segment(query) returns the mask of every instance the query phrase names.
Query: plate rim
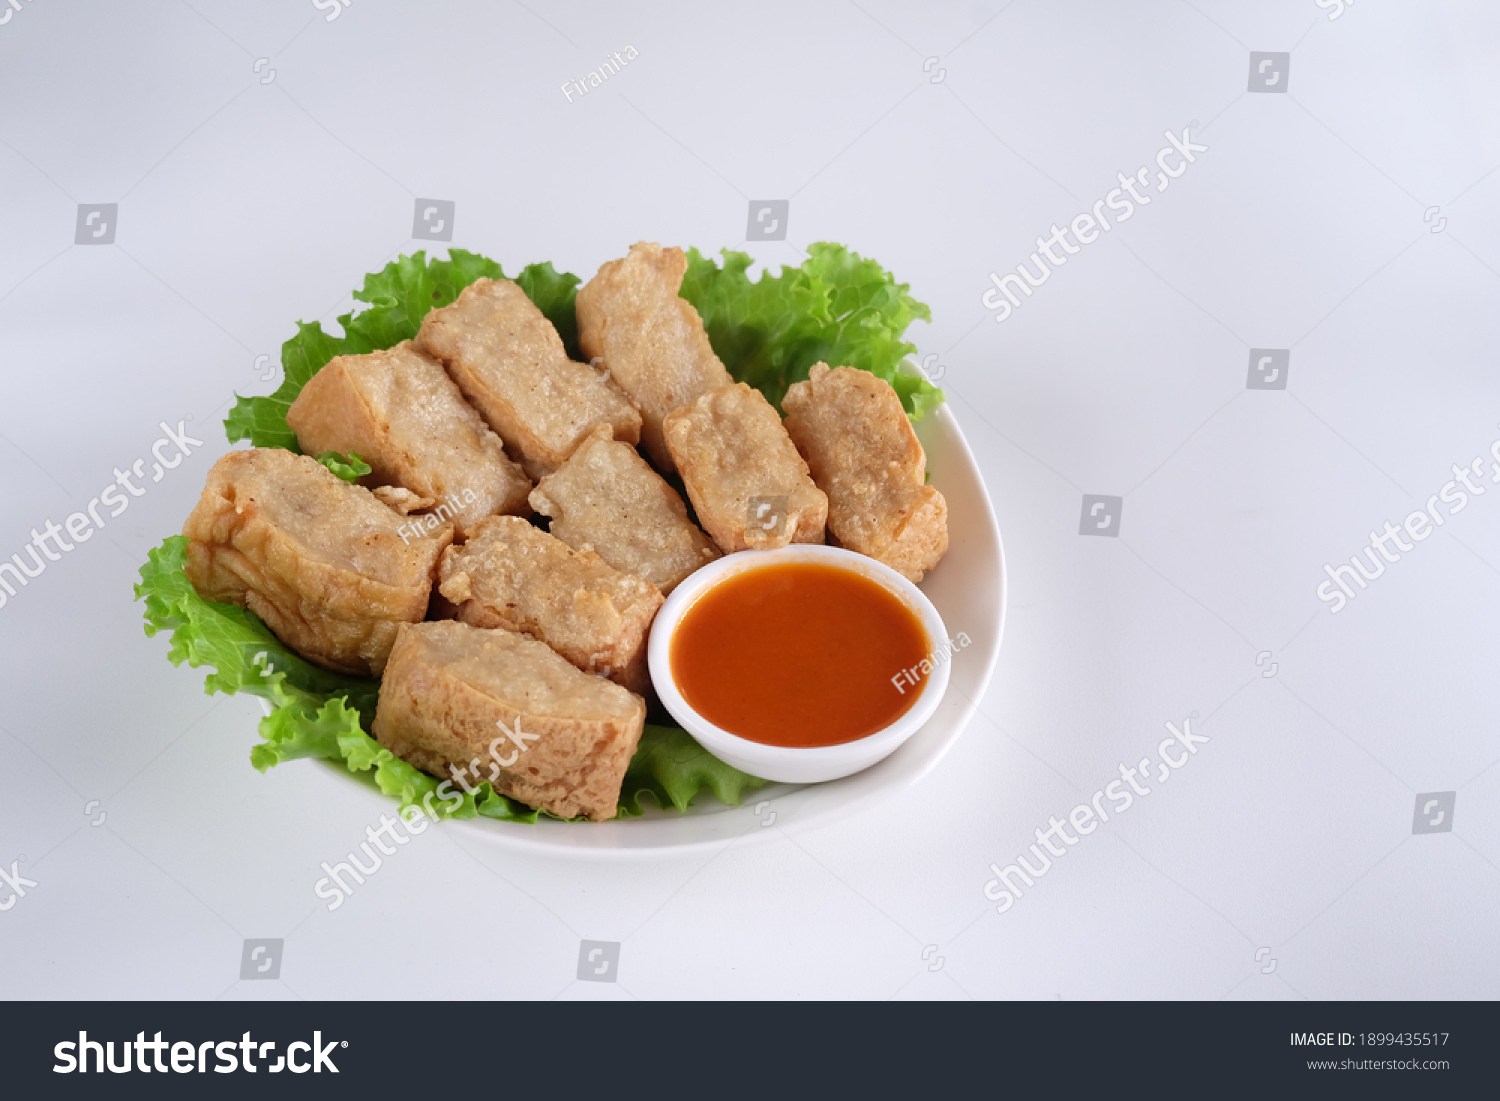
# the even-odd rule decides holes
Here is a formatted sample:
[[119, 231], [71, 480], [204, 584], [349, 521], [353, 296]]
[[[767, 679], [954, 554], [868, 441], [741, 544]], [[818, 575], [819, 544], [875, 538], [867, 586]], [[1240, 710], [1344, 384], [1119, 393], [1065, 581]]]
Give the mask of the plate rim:
[[[999, 608], [994, 641], [972, 697], [965, 697], [960, 714], [951, 722], [951, 731], [926, 760], [885, 784], [832, 806], [799, 813], [782, 828], [785, 832], [798, 834], [863, 814], [909, 790], [928, 776], [965, 733], [992, 679], [1003, 641], [1008, 609], [1008, 574], [1003, 538], [983, 472], [949, 402], [945, 402], [930, 414], [944, 422], [976, 478], [988, 528], [995, 541], [998, 567], [997, 596]], [[539, 838], [533, 832], [537, 827], [580, 828], [582, 823], [539, 823], [523, 826], [484, 819], [448, 821], [488, 846], [516, 854], [587, 862], [658, 861], [719, 851], [752, 836], [764, 840], [774, 831], [757, 828], [757, 816], [751, 815], [744, 830], [730, 836], [698, 839], [669, 844], [648, 844], [624, 846], [559, 844]], [[776, 787], [790, 788], [789, 794], [820, 785], [768, 785], [738, 806], [726, 806], [717, 814], [742, 813], [763, 802], [760, 794]]]

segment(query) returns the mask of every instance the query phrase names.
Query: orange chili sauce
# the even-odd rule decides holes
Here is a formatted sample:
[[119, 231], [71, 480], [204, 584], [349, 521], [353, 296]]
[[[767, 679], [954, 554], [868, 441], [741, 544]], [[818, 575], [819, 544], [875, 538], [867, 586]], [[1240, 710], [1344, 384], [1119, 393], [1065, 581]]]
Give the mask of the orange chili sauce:
[[713, 586], [693, 603], [679, 621], [669, 652], [673, 680], [687, 702], [704, 718], [727, 731], [756, 742], [783, 747], [815, 747], [848, 743], [885, 728], [908, 710], [925, 684], [926, 674], [917, 672], [898, 689], [892, 678], [920, 663], [931, 651], [931, 641], [918, 615], [884, 586], [852, 570], [811, 562], [792, 562], [746, 569]]

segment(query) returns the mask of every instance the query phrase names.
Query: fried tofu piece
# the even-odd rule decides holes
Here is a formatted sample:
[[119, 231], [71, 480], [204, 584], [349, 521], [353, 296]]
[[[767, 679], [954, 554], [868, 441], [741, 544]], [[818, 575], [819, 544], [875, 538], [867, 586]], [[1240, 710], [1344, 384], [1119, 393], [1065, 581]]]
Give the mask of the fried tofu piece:
[[792, 542], [824, 543], [828, 500], [810, 477], [808, 468], [787, 433], [777, 412], [759, 391], [741, 382], [716, 390], [671, 413], [664, 422], [664, 435], [701, 523], [723, 552], [780, 548]]
[[422, 496], [403, 487], [395, 486], [377, 486], [372, 489], [373, 495], [381, 502], [404, 516], [409, 516], [427, 509], [436, 504], [435, 499]]
[[689, 518], [682, 498], [650, 466], [634, 448], [613, 439], [601, 428], [582, 444], [558, 471], [542, 479], [530, 497], [531, 508], [551, 518], [550, 534], [577, 550], [595, 552], [608, 565], [649, 582], [665, 595], [690, 574], [721, 555], [712, 542]]
[[420, 621], [426, 613], [440, 555], [453, 539], [453, 525], [444, 523], [433, 534], [409, 536], [399, 530], [406, 521], [362, 486], [345, 483], [313, 459], [277, 448], [228, 452], [211, 467], [203, 494], [184, 526], [187, 577], [203, 599], [249, 608], [284, 642], [308, 660], [340, 672], [380, 675], [401, 623]]
[[570, 360], [555, 328], [515, 282], [483, 278], [466, 287], [454, 304], [427, 313], [415, 342], [419, 349], [442, 362], [455, 382], [517, 459], [551, 469], [561, 464], [596, 426], [609, 425], [615, 438], [638, 443], [642, 417], [628, 399], [589, 366]]
[[642, 699], [611, 682], [579, 671], [541, 642], [507, 630], [485, 629], [450, 620], [402, 625], [382, 681], [373, 732], [380, 744], [415, 767], [469, 789], [488, 779], [498, 792], [566, 819], [583, 815], [597, 822], [615, 816], [623, 778], [642, 733], [646, 710]]
[[502, 442], [465, 400], [440, 363], [420, 353], [407, 340], [386, 351], [335, 357], [306, 384], [285, 415], [303, 451], [313, 456], [329, 450], [358, 453], [373, 469], [363, 482], [372, 486], [404, 488], [450, 514], [462, 534], [483, 518], [498, 513], [528, 515], [531, 480], [506, 456]]
[[687, 268], [687, 257], [680, 248], [662, 248], [656, 243], [640, 242], [632, 246], [626, 258], [608, 261], [578, 293], [576, 307], [583, 353], [600, 361], [614, 380], [639, 406], [643, 416], [642, 442], [656, 467], [669, 475], [675, 468], [662, 431], [663, 420], [674, 410], [734, 382], [712, 348], [698, 312], [678, 293]]
[[809, 380], [792, 385], [782, 403], [787, 412], [785, 427], [808, 464], [815, 483], [828, 495], [828, 528], [840, 545], [877, 559], [916, 583], [937, 564], [948, 548], [945, 499], [939, 491], [925, 483], [925, 455], [894, 388], [870, 372], [843, 366], [832, 369], [821, 363], [811, 367]]
[[649, 628], [664, 598], [650, 583], [614, 569], [594, 552], [573, 550], [567, 544], [516, 517], [493, 517], [476, 526], [466, 544], [447, 548], [439, 565], [439, 592], [457, 608], [457, 618], [476, 627], [499, 628], [525, 633], [542, 641], [582, 671], [606, 677], [644, 696], [650, 691], [646, 645]]

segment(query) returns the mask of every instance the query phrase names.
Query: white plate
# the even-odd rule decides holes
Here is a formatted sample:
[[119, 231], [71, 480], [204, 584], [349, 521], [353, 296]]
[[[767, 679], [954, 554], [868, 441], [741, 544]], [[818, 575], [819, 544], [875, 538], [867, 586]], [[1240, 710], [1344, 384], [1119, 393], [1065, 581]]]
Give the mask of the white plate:
[[950, 550], [920, 586], [940, 612], [952, 638], [966, 632], [972, 643], [953, 655], [950, 687], [934, 716], [894, 754], [865, 771], [837, 781], [810, 785], [773, 784], [750, 794], [742, 807], [728, 807], [706, 792], [688, 812], [650, 810], [644, 817], [603, 823], [569, 823], [543, 819], [529, 826], [483, 819], [451, 823], [468, 836], [502, 850], [593, 860], [660, 859], [717, 849], [744, 835], [765, 837], [776, 831], [760, 827], [773, 811], [775, 828], [798, 831], [855, 814], [904, 792], [926, 775], [961, 735], [987, 685], [1000, 647], [1005, 609], [1004, 555], [999, 532], [977, 465], [947, 404], [918, 424], [918, 435], [927, 453], [930, 481], [947, 498]]

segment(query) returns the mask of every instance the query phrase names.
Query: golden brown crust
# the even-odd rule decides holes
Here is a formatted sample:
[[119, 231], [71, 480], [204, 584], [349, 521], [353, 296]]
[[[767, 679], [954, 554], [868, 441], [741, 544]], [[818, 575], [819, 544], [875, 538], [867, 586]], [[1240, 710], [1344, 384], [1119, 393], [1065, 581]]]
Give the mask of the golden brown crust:
[[498, 792], [565, 818], [585, 815], [600, 822], [615, 815], [624, 774], [642, 733], [646, 709], [641, 698], [608, 681], [581, 672], [543, 644], [510, 631], [482, 629], [450, 620], [401, 626], [382, 682], [373, 732], [380, 744], [416, 767], [470, 789], [488, 778]]
[[346, 484], [312, 459], [275, 448], [230, 452], [214, 463], [201, 498], [182, 530], [188, 539], [186, 575], [203, 599], [250, 608], [281, 639], [301, 655], [325, 667], [355, 674], [380, 674], [394, 640], [398, 623], [419, 621], [425, 616], [439, 556], [454, 536], [451, 523], [428, 535], [401, 529], [409, 523], [360, 486]]
[[446, 549], [439, 567], [439, 593], [457, 607], [457, 617], [473, 626], [518, 631], [541, 640], [582, 671], [606, 677], [639, 694], [649, 694], [646, 642], [650, 626], [663, 600], [661, 592], [645, 581], [614, 569], [595, 553], [576, 551], [558, 539], [515, 517], [492, 517], [476, 527], [465, 544]]
[[362, 483], [374, 487], [402, 487], [444, 509], [463, 533], [484, 517], [498, 513], [528, 515], [531, 480], [506, 456], [502, 443], [463, 397], [440, 363], [420, 353], [407, 340], [388, 350], [334, 358], [306, 384], [286, 414], [304, 452], [315, 456], [325, 451], [357, 452], [373, 469]]
[[523, 461], [553, 468], [562, 462], [597, 425], [609, 425], [614, 436], [633, 444], [639, 440], [641, 415], [626, 398], [588, 366], [570, 360], [554, 327], [515, 282], [485, 278], [468, 285], [452, 305], [431, 311], [424, 318], [415, 343], [420, 350], [442, 362], [463, 393], [504, 442], [511, 454]]
[[941, 493], [925, 483], [925, 455], [893, 387], [868, 371], [819, 363], [811, 369], [809, 379], [791, 386], [782, 404], [787, 412], [785, 428], [808, 464], [814, 481], [828, 496], [828, 531], [843, 546], [877, 559], [918, 583], [947, 551], [946, 503]]
[[615, 382], [636, 402], [643, 416], [641, 442], [658, 469], [671, 474], [674, 462], [662, 434], [662, 422], [672, 411], [733, 381], [713, 350], [696, 309], [678, 294], [688, 263], [682, 250], [638, 241], [626, 257], [606, 262], [578, 294], [576, 307], [580, 328], [580, 343], [585, 355], [599, 360]]
[[671, 413], [664, 422], [664, 435], [702, 526], [726, 554], [748, 549], [775, 549], [793, 542], [824, 543], [828, 501], [823, 491], [817, 488], [776, 412], [760, 392], [741, 382], [716, 390]]
[[592, 550], [613, 568], [640, 577], [666, 594], [691, 573], [720, 556], [712, 541], [689, 519], [682, 499], [631, 446], [611, 439], [607, 430], [599, 428], [558, 471], [542, 479], [530, 497], [531, 507], [551, 519], [550, 532], [576, 550]]

